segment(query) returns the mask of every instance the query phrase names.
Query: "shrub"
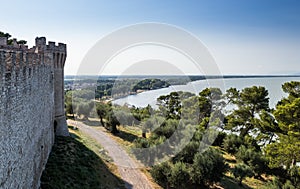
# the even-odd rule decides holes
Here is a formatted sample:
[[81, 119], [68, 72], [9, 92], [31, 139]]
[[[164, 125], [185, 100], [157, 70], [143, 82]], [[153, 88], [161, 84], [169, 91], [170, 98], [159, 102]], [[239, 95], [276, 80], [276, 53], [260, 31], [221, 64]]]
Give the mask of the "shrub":
[[239, 180], [239, 184], [242, 185], [242, 181], [245, 177], [249, 177], [253, 176], [253, 172], [251, 168], [247, 165], [242, 163], [243, 164], [237, 164], [232, 170], [233, 175]]
[[135, 147], [138, 148], [146, 148], [150, 147], [149, 141], [147, 139], [143, 138], [139, 138], [135, 140], [134, 141]]
[[173, 161], [181, 161], [183, 162], [192, 164], [193, 162], [194, 156], [198, 151], [199, 153], [199, 144], [200, 146], [199, 142], [193, 141], [192, 141], [188, 143], [180, 153], [176, 155], [173, 159]]
[[193, 183], [202, 186], [211, 184], [220, 180], [223, 175], [223, 174], [227, 169], [228, 168], [227, 164], [225, 164], [223, 156], [217, 151], [211, 148], [206, 151], [207, 152], [201, 153], [197, 153], [194, 158], [193, 164], [193, 168], [191, 172], [191, 175]]
[[185, 187], [189, 184], [190, 176], [189, 170], [185, 163], [179, 162], [177, 162], [174, 166], [171, 171], [171, 176], [169, 178], [169, 182], [171, 187], [178, 188], [187, 188]]
[[286, 183], [282, 186], [282, 189], [296, 189], [296, 188], [289, 179], [288, 181], [287, 179]]
[[170, 120], [168, 120], [160, 125], [157, 129], [154, 130], [154, 133], [160, 136], [165, 136], [167, 138], [171, 137], [175, 131], [179, 123], [178, 120], [168, 119]]
[[165, 162], [154, 166], [153, 167], [150, 172], [155, 181], [159, 184], [165, 188], [169, 188], [169, 180], [171, 176], [171, 165], [167, 162]]
[[243, 145], [242, 144], [236, 154], [236, 158], [239, 160], [243, 161], [246, 165], [250, 166], [251, 169], [255, 172], [256, 176], [260, 176], [263, 172], [264, 173], [268, 172], [267, 160], [266, 160], [261, 152], [262, 151], [255, 151], [255, 149], [251, 148], [247, 148]]
[[224, 140], [223, 145], [224, 150], [229, 153], [233, 155], [237, 152], [239, 148], [243, 143], [242, 139], [239, 136], [232, 134], [228, 135], [227, 135]]
[[218, 146], [221, 147], [224, 142], [225, 138], [226, 138], [227, 134], [223, 132], [219, 132], [216, 139], [215, 140], [212, 145], [214, 146]]

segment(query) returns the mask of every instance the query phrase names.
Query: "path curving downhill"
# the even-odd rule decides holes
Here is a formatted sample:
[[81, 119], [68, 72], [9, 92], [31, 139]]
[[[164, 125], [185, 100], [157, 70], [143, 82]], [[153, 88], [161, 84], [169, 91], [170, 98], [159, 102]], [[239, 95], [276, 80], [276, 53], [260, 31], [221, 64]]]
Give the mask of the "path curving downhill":
[[98, 142], [107, 151], [109, 156], [113, 159], [114, 162], [117, 167], [122, 179], [125, 181], [125, 187], [128, 189], [152, 189], [151, 184], [145, 175], [140, 171], [138, 163], [134, 161], [120, 145], [111, 138], [108, 134], [103, 131], [96, 129], [92, 127], [88, 126], [81, 122], [77, 122], [72, 120], [68, 120], [68, 124], [74, 125], [78, 127], [81, 131], [87, 134]]

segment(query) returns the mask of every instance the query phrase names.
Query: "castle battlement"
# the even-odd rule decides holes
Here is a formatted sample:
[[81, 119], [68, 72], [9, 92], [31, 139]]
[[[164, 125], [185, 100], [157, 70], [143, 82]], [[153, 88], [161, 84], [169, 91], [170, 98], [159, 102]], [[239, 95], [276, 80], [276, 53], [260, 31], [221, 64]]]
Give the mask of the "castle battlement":
[[66, 123], [64, 107], [64, 66], [67, 55], [67, 51], [66, 44], [51, 42], [46, 43], [46, 37], [37, 37], [35, 41], [35, 46], [28, 48], [28, 46], [17, 44], [17, 40], [13, 40], [12, 46], [7, 44], [7, 38], [0, 37], [0, 147], [1, 151], [0, 166], [0, 188], [39, 188], [39, 180], [47, 160], [53, 144], [55, 135], [69, 135]]
[[58, 43], [58, 45], [55, 44], [57, 43], [50, 41], [48, 42], [48, 46], [46, 43], [46, 38], [44, 37], [37, 37], [35, 40], [35, 46], [29, 49], [27, 45], [19, 44], [18, 44], [16, 39], [13, 39], [13, 41], [11, 45], [8, 44], [8, 41], [6, 37], [0, 37], [0, 50], [13, 51], [26, 51], [31, 52], [36, 50], [37, 48], [39, 51], [40, 52], [55, 52], [66, 53], [67, 51], [67, 49], [66, 44], [62, 43]]
[[55, 44], [55, 42], [48, 42], [47, 46], [45, 37], [37, 37], [35, 40], [35, 46], [29, 49], [27, 45], [19, 45], [15, 39], [11, 45], [7, 45], [7, 37], [0, 37], [0, 73], [5, 73], [13, 71], [20, 70], [20, 68], [26, 68], [31, 67], [37, 65], [45, 65], [52, 66], [56, 69], [63, 69], [66, 60], [67, 54], [67, 49], [66, 44], [62, 43]]
[[40, 49], [42, 51], [58, 52], [62, 53], [66, 53], [67, 50], [66, 45], [67, 44], [62, 43], [58, 43], [58, 45], [55, 44], [57, 43], [50, 41], [49, 41], [47, 46], [46, 42], [46, 38], [44, 37], [37, 37], [35, 40], [35, 44], [36, 46], [34, 48], [36, 47]]

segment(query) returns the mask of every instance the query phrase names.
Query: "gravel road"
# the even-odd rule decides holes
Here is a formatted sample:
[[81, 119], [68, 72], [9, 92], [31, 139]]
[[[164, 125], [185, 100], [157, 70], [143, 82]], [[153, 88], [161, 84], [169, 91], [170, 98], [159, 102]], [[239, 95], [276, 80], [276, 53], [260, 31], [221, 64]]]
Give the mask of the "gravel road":
[[140, 171], [139, 167], [140, 167], [138, 163], [128, 155], [126, 151], [105, 132], [86, 125], [81, 122], [71, 121], [73, 120], [68, 120], [69, 124], [77, 126], [81, 131], [87, 134], [93, 138], [107, 151], [109, 156], [113, 159], [114, 162], [117, 167], [122, 179], [125, 181], [125, 187], [128, 189], [152, 189], [150, 182], [144, 174]]

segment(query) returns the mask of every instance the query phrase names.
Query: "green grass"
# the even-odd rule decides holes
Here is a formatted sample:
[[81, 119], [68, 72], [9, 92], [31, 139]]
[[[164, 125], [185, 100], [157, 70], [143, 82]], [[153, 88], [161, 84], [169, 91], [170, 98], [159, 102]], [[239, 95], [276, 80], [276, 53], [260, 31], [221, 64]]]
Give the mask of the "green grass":
[[72, 137], [57, 137], [45, 169], [41, 179], [41, 189], [83, 189], [108, 188], [106, 189], [115, 188], [124, 188], [124, 181], [120, 179], [116, 172], [116, 167], [110, 163], [110, 159], [99, 145], [95, 145], [92, 139], [84, 135], [79, 130], [70, 132]]
[[[140, 128], [132, 126], [118, 126], [117, 128], [119, 132], [120, 133], [113, 134], [108, 131], [106, 131], [110, 136], [113, 139], [119, 144], [122, 145], [127, 152], [130, 152], [130, 150], [134, 144], [133, 145], [134, 140], [142, 136], [142, 132]], [[104, 129], [100, 127], [96, 129], [102, 129], [102, 130]]]
[[[238, 183], [238, 182], [230, 171], [228, 171], [222, 179], [220, 183], [220, 187], [221, 186], [225, 189], [243, 189], [241, 188], [248, 189], [258, 189], [266, 185], [267, 181], [273, 180], [272, 179], [273, 177], [272, 176], [268, 176], [262, 175], [261, 176], [265, 178], [264, 180], [260, 180], [253, 177], [249, 178], [250, 177], [246, 177], [243, 181], [243, 186], [239, 186]], [[223, 150], [219, 147], [214, 147], [221, 151], [224, 158], [227, 164], [229, 165], [230, 169], [237, 165], [238, 161], [237, 161], [235, 156], [233, 155], [231, 155]]]
[[242, 185], [244, 186], [240, 186], [234, 178], [226, 176], [223, 176], [223, 177], [218, 185], [219, 185], [219, 187], [226, 189], [251, 189], [250, 187], [244, 184]]

